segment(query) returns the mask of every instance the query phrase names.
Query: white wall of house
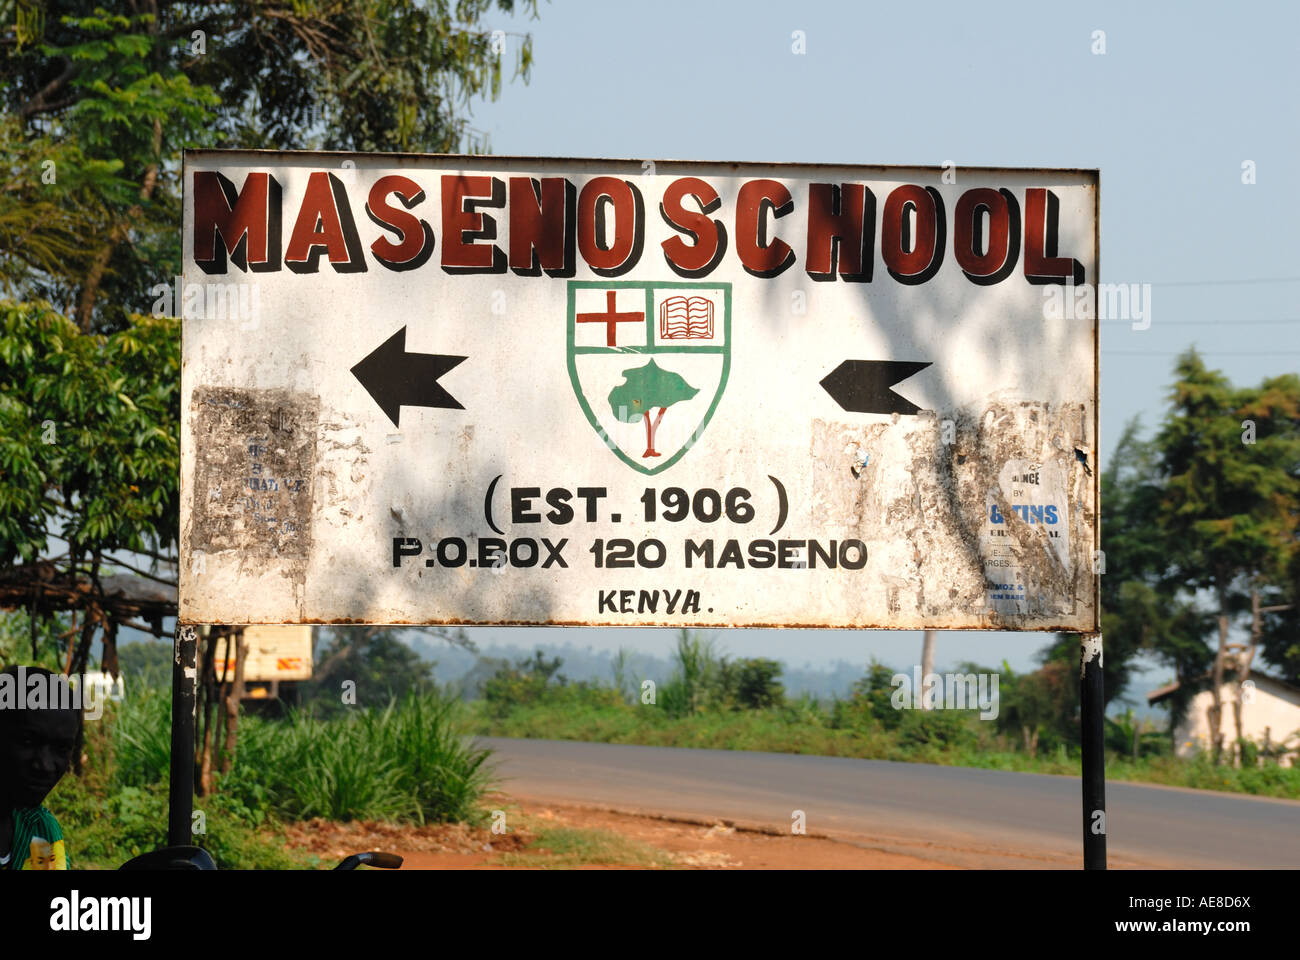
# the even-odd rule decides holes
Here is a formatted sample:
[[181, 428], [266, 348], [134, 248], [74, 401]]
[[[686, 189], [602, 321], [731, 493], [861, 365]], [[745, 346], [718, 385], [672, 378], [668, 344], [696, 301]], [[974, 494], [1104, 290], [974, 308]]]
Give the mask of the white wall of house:
[[[1267, 732], [1275, 747], [1279, 741], [1295, 740], [1295, 734], [1300, 731], [1300, 692], [1256, 673], [1251, 677], [1255, 687], [1243, 704], [1243, 736], [1261, 744]], [[1213, 747], [1208, 712], [1213, 703], [1211, 690], [1204, 690], [1195, 696], [1183, 721], [1176, 730], [1175, 751], [1179, 757], [1189, 757], [1200, 751], [1212, 751]], [[1237, 737], [1232, 703], [1239, 697], [1236, 682], [1225, 682], [1221, 690], [1222, 706], [1221, 727], [1225, 751], [1229, 749]], [[1296, 758], [1294, 754], [1281, 762], [1289, 767]]]

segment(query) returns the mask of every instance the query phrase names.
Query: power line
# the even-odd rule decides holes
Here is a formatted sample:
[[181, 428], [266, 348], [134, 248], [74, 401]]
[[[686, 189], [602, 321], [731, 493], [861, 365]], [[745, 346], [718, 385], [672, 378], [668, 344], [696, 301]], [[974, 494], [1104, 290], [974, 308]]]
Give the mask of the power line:
[[[1271, 356], [1285, 356], [1300, 355], [1300, 350], [1288, 351], [1269, 350], [1249, 351], [1229, 351], [1207, 350], [1198, 348], [1197, 352], [1204, 355], [1246, 357]], [[1145, 357], [1166, 356], [1180, 356], [1186, 351], [1131, 351], [1101, 350], [1102, 355]]]
[[[1300, 323], [1300, 318], [1286, 318], [1284, 319], [1252, 319], [1230, 320], [1182, 320], [1160, 321], [1159, 326], [1188, 325], [1221, 326], [1248, 325], [1280, 325]], [[1132, 324], [1132, 320], [1103, 320], [1099, 321], [1102, 325], [1113, 324]], [[1153, 321], [1152, 326], [1158, 325]]]
[[1152, 286], [1210, 286], [1233, 285], [1251, 285], [1275, 283], [1295, 283], [1300, 282], [1300, 276], [1292, 277], [1251, 278], [1237, 280], [1217, 279], [1168, 281], [1164, 282], [1153, 282]]

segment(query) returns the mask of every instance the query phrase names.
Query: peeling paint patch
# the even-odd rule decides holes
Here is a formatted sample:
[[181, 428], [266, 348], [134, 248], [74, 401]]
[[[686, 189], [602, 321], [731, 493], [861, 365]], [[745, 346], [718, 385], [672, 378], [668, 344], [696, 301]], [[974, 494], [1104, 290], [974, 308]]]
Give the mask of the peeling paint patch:
[[312, 542], [313, 483], [319, 412], [319, 399], [285, 390], [248, 390], [219, 387], [196, 387], [191, 408], [195, 457], [193, 509], [189, 531], [190, 550], [214, 554], [233, 550], [241, 565], [271, 562], [282, 576], [296, 584], [303, 584]]
[[[1087, 462], [1076, 451], [1090, 452], [1088, 404], [1053, 404], [992, 397], [980, 408], [932, 412], [868, 424], [814, 421], [811, 451], [814, 467], [810, 495], [811, 514], [824, 536], [855, 536], [866, 542], [871, 563], [853, 585], [862, 612], [887, 610], [885, 625], [900, 628], [1041, 629], [1073, 622], [1077, 629], [1095, 629], [1096, 585], [1090, 566], [1095, 524], [1095, 503]], [[857, 451], [871, 451], [859, 471], [845, 470]]]
[[1101, 633], [1094, 636], [1081, 638], [1081, 658], [1080, 677], [1082, 678], [1088, 664], [1095, 658], [1098, 662], [1098, 667], [1104, 667], [1103, 637]]

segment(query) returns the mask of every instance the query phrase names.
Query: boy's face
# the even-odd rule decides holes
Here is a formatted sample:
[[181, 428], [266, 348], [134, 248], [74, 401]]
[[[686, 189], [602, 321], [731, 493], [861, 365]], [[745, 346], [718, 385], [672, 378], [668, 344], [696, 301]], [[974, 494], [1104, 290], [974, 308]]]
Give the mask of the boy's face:
[[37, 710], [16, 711], [0, 720], [0, 793], [15, 807], [39, 807], [69, 767], [75, 742], [77, 718], [75, 712], [66, 710]]

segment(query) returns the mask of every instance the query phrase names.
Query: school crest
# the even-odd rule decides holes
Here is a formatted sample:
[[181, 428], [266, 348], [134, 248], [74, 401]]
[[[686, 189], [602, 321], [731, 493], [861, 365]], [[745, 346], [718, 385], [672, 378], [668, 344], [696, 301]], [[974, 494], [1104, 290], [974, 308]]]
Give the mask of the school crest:
[[726, 384], [730, 368], [731, 326], [731, 285], [727, 283], [631, 282], [570, 281], [568, 286], [567, 359], [571, 382], [584, 416], [617, 457], [636, 470], [653, 476], [679, 461], [697, 441], [714, 414]]

